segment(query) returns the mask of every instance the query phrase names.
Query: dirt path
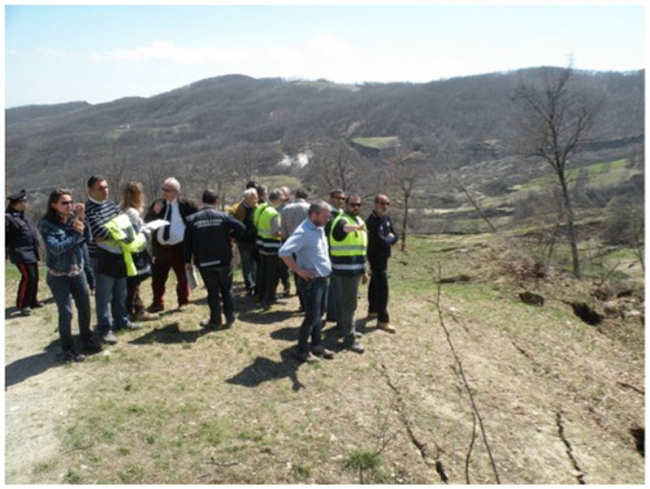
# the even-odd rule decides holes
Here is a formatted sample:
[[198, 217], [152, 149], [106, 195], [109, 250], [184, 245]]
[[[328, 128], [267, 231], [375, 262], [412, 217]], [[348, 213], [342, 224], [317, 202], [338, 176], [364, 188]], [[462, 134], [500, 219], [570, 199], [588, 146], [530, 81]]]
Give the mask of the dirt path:
[[92, 378], [86, 374], [88, 365], [81, 364], [69, 365], [62, 363], [57, 343], [55, 304], [50, 303], [31, 316], [25, 317], [7, 314], [14, 308], [6, 309], [5, 320], [5, 484], [63, 483], [65, 474], [60, 474], [54, 482], [48, 472], [47, 478], [40, 478], [38, 472], [51, 466], [62, 455], [56, 433], [58, 429], [65, 426], [69, 413], [74, 411], [75, 400]]

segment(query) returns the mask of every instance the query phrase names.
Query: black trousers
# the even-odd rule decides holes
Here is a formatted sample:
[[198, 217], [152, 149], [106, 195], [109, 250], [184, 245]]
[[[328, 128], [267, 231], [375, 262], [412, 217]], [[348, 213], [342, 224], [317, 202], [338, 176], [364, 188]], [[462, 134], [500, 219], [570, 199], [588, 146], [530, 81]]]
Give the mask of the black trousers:
[[21, 274], [21, 278], [17, 293], [16, 304], [16, 308], [20, 310], [26, 307], [33, 307], [37, 302], [37, 296], [39, 276], [38, 269], [38, 263], [33, 263], [29, 264], [23, 263], [18, 263], [16, 264]]
[[259, 253], [259, 261], [257, 287], [257, 292], [259, 300], [263, 302], [274, 302], [277, 298], [277, 288], [280, 277], [280, 259], [277, 254], [265, 255], [267, 254]]
[[369, 305], [368, 312], [377, 314], [378, 322], [390, 322], [388, 310], [387, 309], [389, 294], [387, 272], [388, 256], [368, 256], [368, 260], [370, 267], [371, 274], [368, 289], [368, 301]]

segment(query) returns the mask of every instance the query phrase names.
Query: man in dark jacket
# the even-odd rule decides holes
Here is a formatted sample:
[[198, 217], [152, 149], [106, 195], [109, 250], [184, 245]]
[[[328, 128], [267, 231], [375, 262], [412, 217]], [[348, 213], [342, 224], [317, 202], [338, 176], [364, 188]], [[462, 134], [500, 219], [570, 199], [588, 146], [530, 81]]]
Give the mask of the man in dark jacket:
[[161, 227], [152, 233], [152, 283], [153, 299], [148, 311], [152, 313], [164, 311], [165, 307], [164, 301], [165, 285], [170, 269], [174, 270], [177, 280], [176, 290], [179, 310], [183, 310], [189, 302], [189, 287], [183, 257], [183, 241], [187, 217], [198, 210], [194, 203], [180, 196], [181, 185], [176, 178], [170, 177], [165, 180], [162, 186], [163, 198], [154, 201], [146, 215], [144, 221], [148, 222], [159, 219], [167, 220], [169, 224]]
[[395, 333], [395, 328], [391, 325], [387, 306], [389, 293], [388, 288], [387, 270], [388, 260], [391, 255], [391, 248], [398, 240], [398, 235], [387, 212], [390, 202], [388, 197], [383, 194], [377, 194], [374, 200], [374, 208], [366, 222], [368, 233], [368, 239], [367, 256], [370, 267], [370, 280], [368, 288], [368, 300], [369, 306], [368, 319], [377, 318], [377, 328], [382, 329], [390, 333]]
[[22, 190], [8, 197], [8, 205], [5, 211], [5, 242], [6, 252], [11, 262], [16, 265], [21, 275], [16, 301], [16, 308], [24, 316], [29, 316], [32, 312], [32, 308], [44, 306], [37, 299], [39, 277], [38, 273], [39, 249], [37, 229], [25, 213], [27, 205], [26, 191]]
[[204, 207], [187, 218], [184, 237], [183, 256], [186, 270], [191, 270], [193, 260], [201, 275], [208, 291], [208, 302], [210, 310], [210, 321], [200, 323], [205, 327], [211, 329], [218, 329], [222, 324], [222, 312], [221, 301], [223, 301], [223, 312], [226, 320], [225, 328], [231, 327], [235, 320], [232, 286], [233, 277], [232, 254], [232, 237], [240, 239], [246, 234], [246, 228], [244, 224], [229, 214], [216, 209], [218, 198], [217, 193], [207, 189], [203, 194], [202, 200]]

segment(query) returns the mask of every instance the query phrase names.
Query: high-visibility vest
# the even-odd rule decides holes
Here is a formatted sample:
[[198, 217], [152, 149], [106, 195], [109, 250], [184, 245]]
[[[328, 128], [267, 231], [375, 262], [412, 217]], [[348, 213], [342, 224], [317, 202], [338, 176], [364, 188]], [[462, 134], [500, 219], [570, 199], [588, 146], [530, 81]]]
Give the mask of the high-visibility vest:
[[332, 265], [332, 272], [341, 275], [357, 275], [364, 272], [367, 243], [367, 231], [358, 231], [347, 233], [345, 238], [341, 241], [336, 241], [333, 236], [335, 227], [341, 219], [345, 220], [347, 224], [356, 225], [365, 225], [363, 219], [350, 216], [343, 211], [333, 220], [330, 230], [329, 240], [330, 254]]
[[132, 254], [143, 250], [146, 246], [146, 236], [141, 232], [136, 232], [128, 215], [124, 213], [121, 213], [104, 224], [104, 226], [109, 232], [111, 239], [102, 242], [98, 245], [121, 252], [126, 266], [127, 276], [129, 277], [137, 275], [137, 269], [134, 262]]
[[256, 243], [260, 249], [261, 252], [272, 253], [277, 253], [277, 252], [281, 246], [281, 238], [273, 235], [271, 229], [271, 222], [275, 216], [279, 216], [279, 212], [272, 206], [266, 203], [266, 205], [262, 204], [262, 208], [260, 211], [260, 207], [256, 208], [254, 216], [254, 224], [257, 230], [257, 238]]

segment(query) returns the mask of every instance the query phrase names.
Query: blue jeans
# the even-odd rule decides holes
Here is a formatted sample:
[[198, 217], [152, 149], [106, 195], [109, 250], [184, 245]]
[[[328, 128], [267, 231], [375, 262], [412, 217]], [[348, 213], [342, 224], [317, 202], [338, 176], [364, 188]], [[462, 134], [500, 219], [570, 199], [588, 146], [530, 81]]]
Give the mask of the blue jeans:
[[321, 332], [322, 326], [321, 319], [327, 307], [328, 278], [319, 277], [309, 280], [298, 278], [297, 286], [303, 301], [305, 312], [305, 316], [299, 330], [298, 353], [305, 353], [309, 351], [309, 340], [311, 336], [311, 348], [321, 345]]
[[95, 296], [97, 323], [97, 332], [101, 335], [105, 335], [112, 329], [117, 329], [127, 326], [129, 322], [128, 315], [126, 308], [126, 277], [122, 278], [118, 278], [99, 273], [97, 259], [91, 257], [91, 263], [95, 278], [96, 285]]
[[338, 294], [338, 299], [340, 306], [339, 315], [337, 319], [337, 329], [339, 336], [343, 338], [345, 344], [351, 344], [355, 342], [355, 314], [357, 307], [359, 286], [362, 276], [360, 274], [352, 276], [332, 274], [332, 281], [335, 285], [334, 289]]
[[198, 268], [200, 273], [206, 286], [208, 294], [208, 303], [210, 311], [210, 318], [209, 322], [213, 324], [222, 324], [221, 315], [222, 311], [221, 304], [221, 299], [223, 302], [223, 312], [228, 322], [234, 319], [234, 304], [232, 288], [233, 276], [233, 270], [232, 265], [227, 265], [223, 266]]
[[247, 291], [253, 291], [256, 285], [257, 263], [257, 245], [254, 243], [248, 243], [245, 242], [237, 244], [241, 260], [244, 284]]
[[54, 276], [48, 273], [46, 281], [51, 291], [58, 310], [58, 328], [62, 347], [65, 352], [74, 348], [74, 342], [72, 336], [71, 326], [72, 320], [72, 299], [77, 309], [78, 319], [78, 325], [81, 338], [84, 340], [90, 339], [92, 335], [90, 330], [91, 314], [90, 301], [87, 282], [84, 272], [74, 277], [64, 277]]

